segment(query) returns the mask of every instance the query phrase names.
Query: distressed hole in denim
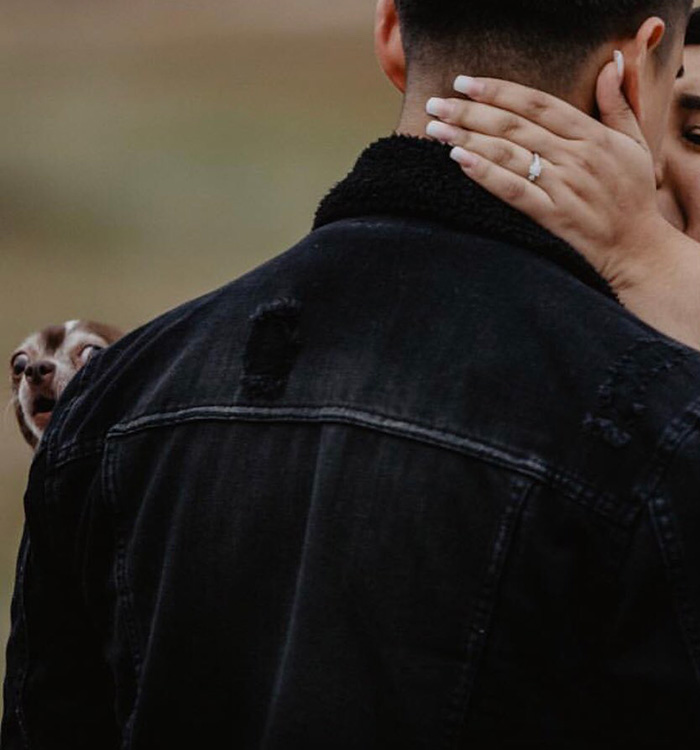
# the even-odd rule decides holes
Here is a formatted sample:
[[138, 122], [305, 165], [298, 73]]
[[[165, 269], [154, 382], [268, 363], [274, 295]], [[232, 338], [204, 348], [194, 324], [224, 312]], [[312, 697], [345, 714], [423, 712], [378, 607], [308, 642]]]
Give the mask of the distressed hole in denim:
[[651, 386], [681, 362], [690, 352], [689, 348], [652, 338], [642, 337], [634, 342], [607, 370], [605, 381], [597, 388], [597, 407], [594, 412], [586, 415], [582, 425], [585, 431], [601, 438], [613, 447], [622, 448], [632, 440], [636, 421], [646, 413], [648, 406], [646, 402]]
[[622, 430], [610, 419], [598, 418], [588, 414], [584, 421], [584, 427], [589, 433], [599, 435], [607, 442], [614, 447], [623, 447], [629, 443], [632, 439], [630, 434]]
[[280, 298], [263, 305], [250, 317], [251, 327], [244, 357], [244, 371], [240, 382], [248, 393], [255, 396], [275, 397], [283, 392], [301, 346], [299, 325], [302, 306], [298, 301], [290, 298]]

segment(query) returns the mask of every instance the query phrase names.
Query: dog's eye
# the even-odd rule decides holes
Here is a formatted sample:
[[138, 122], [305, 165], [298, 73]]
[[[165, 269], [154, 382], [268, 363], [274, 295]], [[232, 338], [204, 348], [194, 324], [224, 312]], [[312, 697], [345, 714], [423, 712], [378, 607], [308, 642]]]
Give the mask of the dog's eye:
[[83, 365], [86, 364], [93, 354], [105, 348], [100, 346], [94, 345], [89, 345], [84, 347], [80, 354], [80, 360]]
[[19, 377], [23, 374], [29, 363], [29, 358], [24, 354], [18, 354], [12, 359], [11, 366], [12, 373], [14, 377]]

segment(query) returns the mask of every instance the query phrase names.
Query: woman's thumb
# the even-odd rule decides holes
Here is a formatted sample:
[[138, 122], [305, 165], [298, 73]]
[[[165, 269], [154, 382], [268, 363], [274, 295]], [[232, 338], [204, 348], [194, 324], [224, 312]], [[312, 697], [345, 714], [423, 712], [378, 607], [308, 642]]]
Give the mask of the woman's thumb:
[[611, 128], [627, 135], [646, 147], [646, 143], [637, 119], [628, 102], [622, 89], [622, 82], [624, 78], [624, 58], [621, 53], [616, 51], [614, 60], [607, 64], [602, 70], [597, 81], [596, 97], [602, 123]]

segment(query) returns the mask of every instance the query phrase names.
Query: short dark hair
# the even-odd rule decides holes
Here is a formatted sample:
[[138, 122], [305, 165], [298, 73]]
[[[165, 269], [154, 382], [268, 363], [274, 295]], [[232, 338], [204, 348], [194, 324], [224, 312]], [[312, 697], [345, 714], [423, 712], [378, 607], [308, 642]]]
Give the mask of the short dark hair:
[[[607, 41], [619, 37], [633, 36], [643, 21], [650, 16], [659, 16], [667, 23], [669, 39], [679, 23], [685, 24], [693, 0], [395, 0], [400, 20], [410, 74], [412, 64], [421, 62], [435, 66], [436, 59], [458, 65], [467, 74], [506, 77], [562, 94], [576, 83], [576, 74], [589, 53]], [[661, 56], [669, 45], [662, 45]]]
[[685, 42], [685, 46], [700, 45], [700, 9], [696, 9], [691, 14], [686, 33]]

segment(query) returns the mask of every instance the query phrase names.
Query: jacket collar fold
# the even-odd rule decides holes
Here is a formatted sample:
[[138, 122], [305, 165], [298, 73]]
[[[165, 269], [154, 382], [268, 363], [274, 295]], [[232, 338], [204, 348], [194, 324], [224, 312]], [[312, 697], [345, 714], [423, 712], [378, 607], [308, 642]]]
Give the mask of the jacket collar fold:
[[432, 221], [457, 229], [518, 245], [547, 258], [565, 269], [585, 283], [618, 302], [618, 297], [610, 285], [580, 253], [524, 215], [493, 196], [465, 176], [461, 169], [449, 156], [450, 147], [436, 141], [405, 135], [393, 135], [374, 142], [362, 153], [350, 174], [330, 191], [321, 203], [315, 218], [314, 229], [342, 219], [376, 215], [384, 215]]

